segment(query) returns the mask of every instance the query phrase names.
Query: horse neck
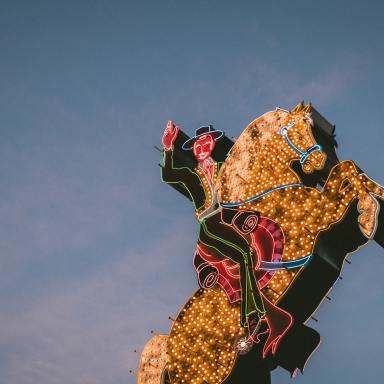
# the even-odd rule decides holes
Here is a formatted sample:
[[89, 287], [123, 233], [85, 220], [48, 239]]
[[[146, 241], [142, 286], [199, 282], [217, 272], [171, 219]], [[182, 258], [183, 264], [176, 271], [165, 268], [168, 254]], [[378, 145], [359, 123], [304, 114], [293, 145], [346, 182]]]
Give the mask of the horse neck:
[[[252, 171], [251, 178], [248, 189], [248, 194], [253, 196], [263, 192], [268, 189], [278, 187], [282, 185], [301, 183], [300, 179], [294, 171], [290, 167], [290, 162], [293, 157], [297, 156], [295, 152], [287, 145], [283, 142], [280, 142], [278, 146], [274, 145], [267, 146], [259, 152], [255, 159]], [[279, 155], [280, 159], [277, 160]]]

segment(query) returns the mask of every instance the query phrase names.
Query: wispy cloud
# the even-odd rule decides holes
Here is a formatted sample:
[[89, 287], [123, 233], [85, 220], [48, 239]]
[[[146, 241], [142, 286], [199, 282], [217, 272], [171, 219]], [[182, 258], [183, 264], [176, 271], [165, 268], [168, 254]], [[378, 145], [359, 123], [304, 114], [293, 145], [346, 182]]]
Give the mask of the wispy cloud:
[[[190, 243], [190, 235], [182, 229], [183, 223], [175, 223], [166, 230], [164, 238], [136, 253], [128, 251], [122, 258], [85, 279], [75, 282], [68, 283], [56, 291], [43, 296], [16, 315], [1, 314], [2, 331], [0, 335], [0, 348], [10, 351], [6, 363], [2, 367], [2, 380], [9, 384], [23, 384], [36, 383], [47, 384], [68, 382], [76, 384], [93, 383], [119, 383], [136, 382], [133, 378], [129, 381], [128, 372], [130, 368], [136, 369], [138, 362], [138, 355], [133, 352], [134, 347], [140, 350], [150, 336], [150, 329], [168, 333], [168, 315], [174, 314], [195, 288], [194, 275], [186, 281], [184, 276], [177, 272], [190, 266], [191, 260], [188, 254], [182, 261], [176, 251], [178, 244]], [[166, 297], [172, 292], [174, 300], [171, 304]], [[178, 287], [176, 296], [174, 291]]]

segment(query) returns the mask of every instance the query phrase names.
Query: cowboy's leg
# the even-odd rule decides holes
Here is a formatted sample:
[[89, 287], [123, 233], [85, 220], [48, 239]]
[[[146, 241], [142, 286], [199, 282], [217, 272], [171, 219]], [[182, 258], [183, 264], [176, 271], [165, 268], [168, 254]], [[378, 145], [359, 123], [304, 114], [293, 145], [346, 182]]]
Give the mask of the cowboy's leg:
[[259, 286], [255, 273], [254, 257], [253, 256], [250, 252], [247, 265], [248, 271], [247, 277], [248, 276], [250, 280], [251, 294], [255, 303], [259, 313], [263, 315], [265, 312], [265, 310], [263, 302], [261, 295]]
[[240, 274], [242, 293], [242, 324], [247, 316], [254, 312], [257, 312], [263, 315], [265, 311], [255, 275], [252, 253], [246, 239], [242, 236], [232, 227], [221, 222], [220, 213], [205, 220], [201, 225], [199, 241], [207, 246], [215, 252], [219, 252], [222, 256], [230, 259], [240, 265]]
[[[205, 226], [205, 231], [211, 239], [215, 237], [220, 239], [216, 241], [216, 246], [221, 252], [225, 252], [224, 256], [239, 264], [240, 266], [242, 289], [242, 303], [244, 307], [246, 316], [256, 312], [263, 315], [265, 312], [262, 299], [255, 274], [255, 270], [253, 260], [253, 256], [248, 241], [236, 231], [233, 227], [222, 222], [220, 213], [206, 219]], [[229, 241], [229, 248], [227, 244]]]
[[221, 214], [219, 213], [211, 217], [206, 220], [206, 227], [211, 234], [218, 235], [222, 240], [220, 246], [225, 246], [222, 241], [228, 241], [232, 244], [232, 248], [236, 247], [240, 252], [229, 251], [225, 256], [229, 258], [237, 263], [242, 264], [242, 261], [245, 265], [245, 270], [248, 281], [249, 288], [259, 312], [264, 313], [264, 307], [259, 288], [255, 274], [255, 267], [253, 254], [248, 241], [246, 237], [241, 235], [233, 226], [223, 223], [221, 219]]
[[[246, 305], [246, 281], [247, 283], [246, 274], [247, 276], [245, 264], [242, 253], [238, 249], [234, 248], [231, 244], [220, 241], [215, 237], [211, 237], [209, 231], [207, 230], [206, 223], [201, 223], [198, 242], [212, 255], [214, 255], [217, 259], [221, 260], [226, 258], [230, 259], [239, 265], [240, 271], [240, 281], [241, 295], [242, 299], [240, 305], [241, 305], [241, 309], [240, 313], [241, 317], [240, 322], [243, 327], [246, 323], [246, 316], [247, 312]], [[227, 256], [231, 255], [232, 257]]]

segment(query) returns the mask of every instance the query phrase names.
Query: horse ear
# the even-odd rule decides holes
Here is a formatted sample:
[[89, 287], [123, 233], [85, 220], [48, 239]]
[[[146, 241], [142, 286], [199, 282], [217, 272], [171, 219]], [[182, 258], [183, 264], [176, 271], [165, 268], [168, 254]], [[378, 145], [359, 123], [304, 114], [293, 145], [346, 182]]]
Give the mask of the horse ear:
[[305, 113], [311, 113], [313, 110], [313, 108], [310, 102], [309, 104], [308, 104], [304, 107], [302, 112]]
[[291, 112], [292, 113], [299, 113], [304, 107], [304, 103], [303, 101], [299, 103]]

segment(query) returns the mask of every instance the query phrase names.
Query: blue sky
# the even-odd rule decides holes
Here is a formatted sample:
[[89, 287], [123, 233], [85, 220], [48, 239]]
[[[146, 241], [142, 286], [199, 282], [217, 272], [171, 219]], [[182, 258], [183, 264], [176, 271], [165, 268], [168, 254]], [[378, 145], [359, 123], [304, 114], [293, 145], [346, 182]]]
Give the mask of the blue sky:
[[[160, 145], [163, 128], [170, 117], [189, 133], [202, 124], [211, 123], [231, 136], [238, 136], [250, 120], [277, 106], [289, 109], [304, 98], [336, 125], [340, 159], [353, 159], [373, 178], [384, 185], [382, 114], [384, 107], [383, 3], [378, 1], [353, 2], [347, 1], [272, 1], [268, 2], [211, 0], [179, 1], [32, 1], [0, 0], [0, 382], [10, 384], [106, 384], [135, 383], [128, 370], [137, 368], [138, 356], [133, 350], [140, 350], [150, 337], [150, 330], [167, 334], [170, 324], [167, 316], [174, 315], [196, 287], [192, 258], [197, 234], [191, 205], [183, 197], [159, 181], [158, 156], [152, 145]], [[351, 383], [374, 382], [382, 375], [384, 296], [384, 251], [373, 243], [351, 257], [352, 263], [344, 268], [344, 279], [331, 291], [332, 301], [324, 303], [317, 313], [318, 323], [309, 323], [323, 335], [323, 343], [298, 382], [315, 384], [340, 381]], [[274, 384], [290, 383], [287, 372], [278, 369], [273, 375]]]

